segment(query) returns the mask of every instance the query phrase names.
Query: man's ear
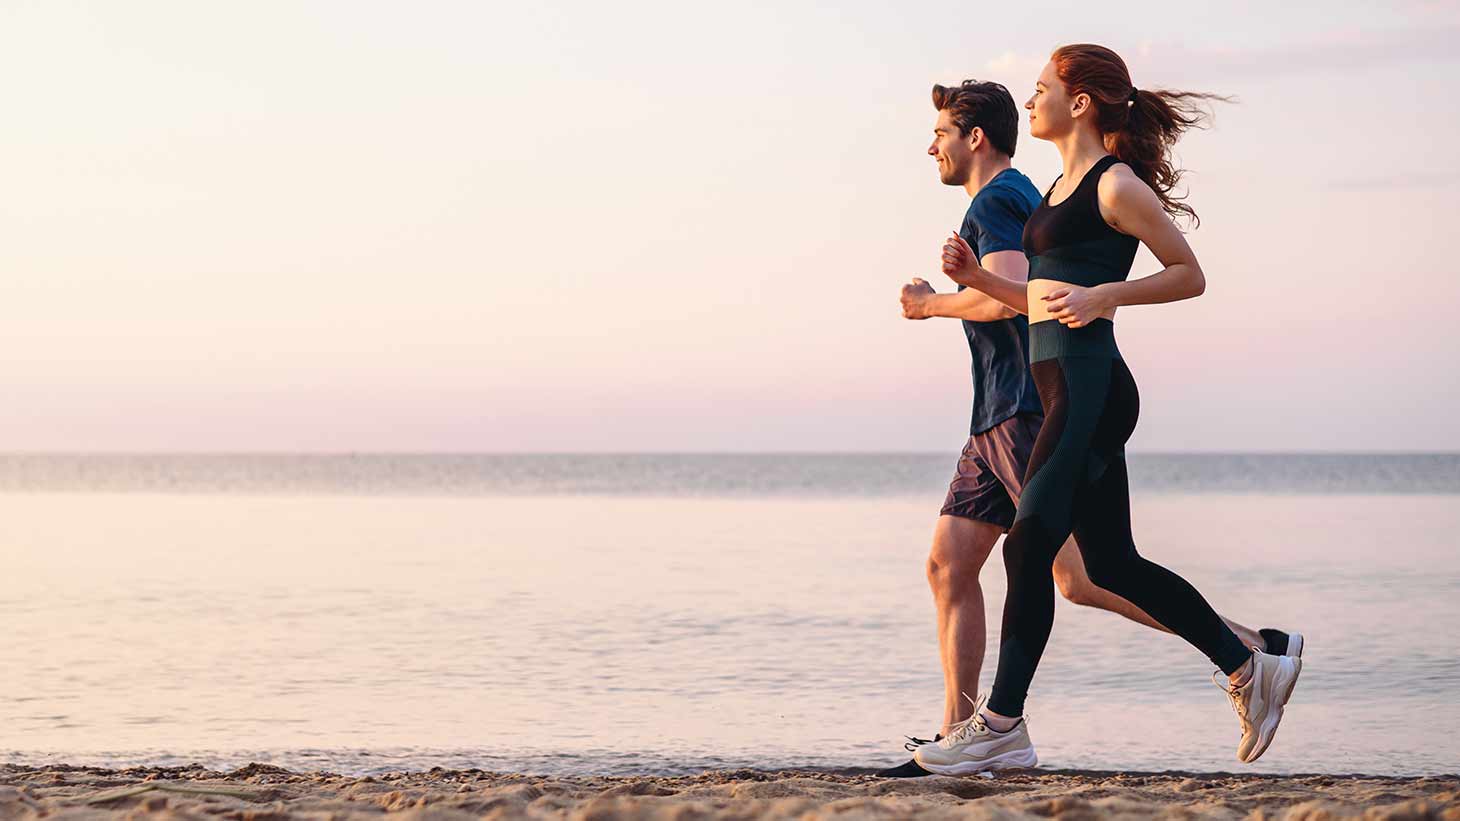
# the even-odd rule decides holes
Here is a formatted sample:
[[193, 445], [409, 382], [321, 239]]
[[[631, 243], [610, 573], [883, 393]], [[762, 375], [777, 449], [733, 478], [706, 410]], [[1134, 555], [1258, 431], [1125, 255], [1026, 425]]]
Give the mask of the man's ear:
[[976, 151], [985, 139], [985, 135], [981, 127], [976, 126], [971, 129], [966, 138], [970, 151]]

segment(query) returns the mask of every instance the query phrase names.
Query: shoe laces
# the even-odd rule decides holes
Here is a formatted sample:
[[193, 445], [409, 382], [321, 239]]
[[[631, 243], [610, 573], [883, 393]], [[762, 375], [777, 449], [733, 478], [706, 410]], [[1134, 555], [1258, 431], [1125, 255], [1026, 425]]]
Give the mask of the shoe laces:
[[1212, 674], [1213, 683], [1222, 689], [1227, 696], [1232, 707], [1239, 718], [1243, 722], [1247, 721], [1246, 705], [1241, 696], [1241, 687], [1233, 684], [1229, 680], [1223, 681], [1218, 679], [1221, 670], [1214, 670]]
[[969, 700], [975, 706], [969, 718], [950, 726], [950, 731], [945, 738], [938, 742], [944, 749], [949, 749], [956, 745], [965, 743], [973, 737], [988, 733], [989, 729], [981, 714], [981, 710], [987, 699], [986, 695], [976, 700], [970, 697], [965, 693], [961, 693], [965, 699]]
[[916, 752], [918, 747], [941, 740], [943, 736], [939, 735], [933, 739], [926, 739], [914, 736], [904, 736], [908, 740], [904, 745], [905, 750], [909, 752]]

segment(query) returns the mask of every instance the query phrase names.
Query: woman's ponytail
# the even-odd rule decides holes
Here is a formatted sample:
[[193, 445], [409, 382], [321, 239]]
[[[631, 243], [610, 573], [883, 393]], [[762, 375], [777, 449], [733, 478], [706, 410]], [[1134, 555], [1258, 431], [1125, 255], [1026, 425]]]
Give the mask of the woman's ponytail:
[[1114, 51], [1098, 45], [1078, 44], [1058, 48], [1051, 57], [1069, 96], [1088, 93], [1096, 109], [1097, 125], [1105, 138], [1107, 150], [1132, 168], [1134, 172], [1154, 190], [1166, 211], [1173, 217], [1185, 217], [1199, 225], [1195, 209], [1181, 201], [1185, 196], [1174, 191], [1184, 172], [1173, 164], [1172, 148], [1183, 133], [1193, 127], [1204, 128], [1211, 115], [1205, 104], [1209, 101], [1231, 101], [1226, 97], [1209, 93], [1137, 89], [1132, 82], [1125, 63]]

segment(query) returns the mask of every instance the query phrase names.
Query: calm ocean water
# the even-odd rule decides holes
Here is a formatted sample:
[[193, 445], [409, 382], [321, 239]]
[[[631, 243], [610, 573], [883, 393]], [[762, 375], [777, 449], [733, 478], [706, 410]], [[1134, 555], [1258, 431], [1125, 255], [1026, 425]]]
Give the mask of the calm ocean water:
[[[0, 454], [0, 492], [144, 492], [194, 494], [281, 494], [475, 496], [595, 495], [698, 497], [847, 497], [943, 494], [951, 469], [948, 454], [482, 454], [426, 455], [407, 454], [101, 455]], [[1133, 454], [1129, 457], [1134, 491], [1160, 493], [1441, 493], [1460, 494], [1460, 454]]]
[[[903, 762], [902, 733], [931, 734], [942, 710], [932, 604], [922, 575], [927, 543], [953, 460], [951, 455], [582, 456], [72, 456], [0, 455], [0, 630], [0, 761], [241, 765], [251, 760], [355, 774], [441, 766], [552, 773], [667, 773], [736, 766], [878, 767]], [[1301, 629], [1310, 641], [1303, 675], [1277, 742], [1257, 766], [1235, 762], [1236, 723], [1202, 656], [1179, 640], [1064, 601], [1028, 707], [1043, 766], [1105, 769], [1412, 774], [1460, 773], [1460, 455], [1133, 455], [1136, 539], [1144, 553], [1189, 577], [1225, 615], [1250, 625]], [[1005, 585], [997, 552], [981, 576], [995, 621]]]

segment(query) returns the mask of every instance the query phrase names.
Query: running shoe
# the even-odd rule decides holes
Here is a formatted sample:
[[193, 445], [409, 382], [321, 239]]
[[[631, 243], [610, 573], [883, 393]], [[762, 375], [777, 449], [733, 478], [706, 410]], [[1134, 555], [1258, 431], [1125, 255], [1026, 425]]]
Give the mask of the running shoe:
[[1243, 733], [1236, 753], [1239, 760], [1248, 763], [1256, 761], [1271, 744], [1283, 714], [1284, 708], [1300, 674], [1302, 663], [1298, 657], [1272, 655], [1254, 647], [1252, 676], [1246, 684], [1239, 687], [1231, 685], [1229, 681], [1216, 679], [1222, 671], [1214, 671], [1213, 679], [1226, 693], [1238, 718]]
[[911, 778], [928, 776], [934, 774], [921, 767], [914, 758], [901, 765], [879, 771], [875, 775], [882, 778]]
[[[901, 765], [879, 771], [874, 775], [884, 778], [900, 778], [923, 777], [933, 774], [917, 764], [915, 760], [911, 760]], [[905, 736], [906, 742], [903, 747], [910, 752], [915, 752], [918, 747], [941, 740], [943, 737], [941, 733], [936, 733], [933, 738], [929, 739], [912, 736]]]
[[964, 721], [952, 726], [948, 735], [939, 741], [919, 746], [914, 755], [914, 762], [932, 773], [948, 775], [967, 775], [996, 769], [1034, 767], [1037, 763], [1037, 756], [1027, 731], [1027, 720], [1023, 719], [1007, 732], [996, 732], [985, 723], [980, 711], [987, 699], [986, 695], [976, 702], [973, 714]]
[[1265, 652], [1272, 655], [1301, 657], [1304, 644], [1304, 637], [1298, 632], [1288, 633], [1272, 628], [1263, 628], [1258, 631], [1265, 644]]
[[936, 733], [933, 738], [929, 739], [920, 738], [915, 736], [905, 736], [907, 742], [903, 744], [906, 751], [915, 752], [917, 748], [923, 745], [940, 741], [944, 736], [940, 733]]

